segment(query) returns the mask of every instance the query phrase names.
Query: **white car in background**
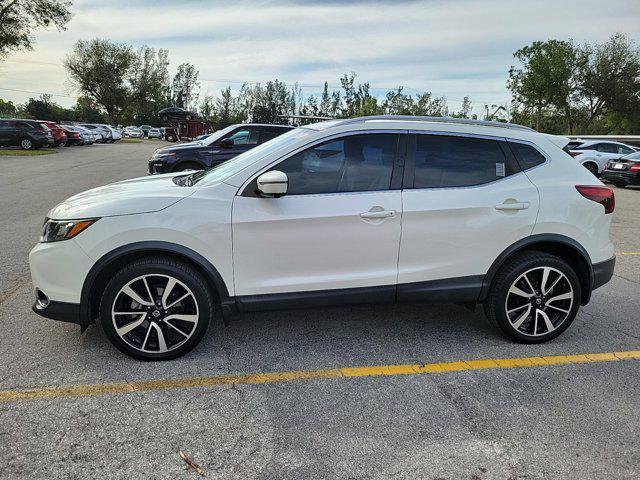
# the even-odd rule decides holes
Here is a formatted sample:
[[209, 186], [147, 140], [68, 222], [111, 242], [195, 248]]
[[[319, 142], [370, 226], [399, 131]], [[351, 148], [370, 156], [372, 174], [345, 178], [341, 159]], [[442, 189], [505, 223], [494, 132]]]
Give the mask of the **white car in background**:
[[123, 133], [124, 137], [135, 138], [141, 138], [143, 137], [143, 133], [141, 129], [139, 127], [135, 126], [128, 126], [124, 128]]
[[596, 176], [599, 176], [605, 169], [608, 161], [620, 158], [638, 150], [638, 149], [620, 142], [601, 140], [589, 140], [571, 148], [570, 155], [572, 156], [588, 170]]
[[211, 169], [189, 173], [178, 172], [126, 180], [75, 195], [52, 209], [45, 220], [41, 240], [29, 255], [36, 300], [33, 309], [42, 316], [86, 325], [98, 321], [115, 347], [136, 358], [152, 360], [176, 358], [198, 345], [214, 315], [268, 309], [315, 307], [350, 303], [444, 301], [483, 306], [488, 319], [513, 341], [537, 343], [553, 339], [567, 329], [595, 289], [611, 280], [615, 263], [614, 247], [609, 236], [615, 194], [576, 162], [566, 161], [565, 139], [511, 124], [445, 118], [382, 116], [329, 121], [293, 129]]
[[161, 130], [158, 128], [153, 127], [147, 131], [147, 136], [150, 140], [152, 138], [161, 139], [163, 135], [162, 134]]

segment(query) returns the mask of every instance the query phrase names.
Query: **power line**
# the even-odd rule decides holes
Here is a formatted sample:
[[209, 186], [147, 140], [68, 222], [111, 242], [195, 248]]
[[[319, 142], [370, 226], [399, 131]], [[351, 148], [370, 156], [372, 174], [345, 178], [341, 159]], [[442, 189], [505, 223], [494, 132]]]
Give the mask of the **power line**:
[[13, 92], [25, 93], [43, 95], [48, 95], [62, 97], [75, 98], [79, 98], [76, 96], [66, 94], [56, 93], [49, 93], [41, 92], [26, 90], [17, 89], [5, 87], [0, 87], [0, 90], [12, 91]]

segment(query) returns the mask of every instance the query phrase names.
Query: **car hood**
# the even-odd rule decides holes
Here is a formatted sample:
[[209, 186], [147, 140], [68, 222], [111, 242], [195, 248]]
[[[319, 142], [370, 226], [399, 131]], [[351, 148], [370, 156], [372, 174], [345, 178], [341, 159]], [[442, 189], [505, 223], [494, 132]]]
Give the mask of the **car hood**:
[[171, 174], [155, 175], [127, 180], [92, 189], [72, 196], [55, 207], [47, 214], [48, 218], [59, 220], [101, 217], [146, 213], [158, 211], [170, 206], [193, 193], [195, 188], [176, 185], [172, 179], [180, 175]]
[[190, 142], [177, 145], [173, 145], [160, 148], [156, 150], [156, 153], [176, 152], [192, 150], [204, 147], [200, 142]]

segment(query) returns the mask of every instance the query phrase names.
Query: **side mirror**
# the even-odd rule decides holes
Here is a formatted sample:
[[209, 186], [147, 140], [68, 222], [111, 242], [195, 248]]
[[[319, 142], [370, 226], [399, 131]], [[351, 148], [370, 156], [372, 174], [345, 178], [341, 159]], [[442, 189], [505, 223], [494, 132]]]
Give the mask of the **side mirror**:
[[279, 197], [285, 195], [288, 189], [288, 176], [283, 172], [274, 170], [262, 174], [257, 179], [257, 190], [265, 197]]
[[221, 148], [229, 149], [234, 147], [234, 140], [230, 138], [223, 138], [220, 142], [219, 144]]

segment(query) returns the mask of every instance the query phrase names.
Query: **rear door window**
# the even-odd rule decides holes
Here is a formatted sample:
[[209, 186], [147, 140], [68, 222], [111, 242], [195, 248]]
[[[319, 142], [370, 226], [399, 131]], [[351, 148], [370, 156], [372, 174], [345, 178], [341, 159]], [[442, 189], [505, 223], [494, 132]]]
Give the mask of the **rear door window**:
[[417, 135], [414, 156], [414, 163], [413, 188], [438, 188], [471, 186], [484, 184], [498, 180], [514, 173], [514, 167], [505, 155], [498, 141], [480, 138], [459, 136], [433, 135]]

